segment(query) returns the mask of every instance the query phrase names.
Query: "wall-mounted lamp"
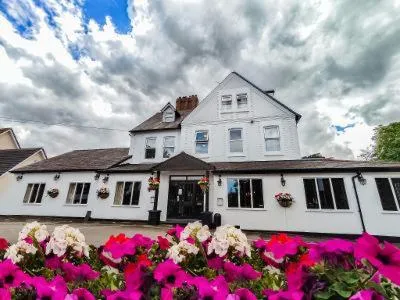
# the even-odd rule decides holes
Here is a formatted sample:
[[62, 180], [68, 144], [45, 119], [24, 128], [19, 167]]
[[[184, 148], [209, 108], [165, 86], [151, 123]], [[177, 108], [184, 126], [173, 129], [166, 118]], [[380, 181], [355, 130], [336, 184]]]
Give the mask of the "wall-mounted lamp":
[[60, 177], [60, 173], [59, 173], [54, 176], [54, 180], [57, 181]]
[[280, 179], [282, 187], [283, 186], [287, 185], [286, 184], [286, 181], [282, 173], [281, 175], [281, 179]]
[[218, 186], [222, 186], [222, 182], [221, 175], [219, 175], [219, 179], [217, 181]]
[[94, 177], [95, 180], [98, 180], [100, 176], [99, 172], [98, 174], [97, 172]]
[[108, 182], [109, 178], [109, 174], [108, 173], [105, 177], [104, 175], [103, 182], [104, 183]]
[[362, 172], [357, 172], [357, 178], [360, 184], [362, 185], [366, 185], [367, 181], [363, 176], [361, 173]]
[[22, 180], [23, 176], [23, 174], [20, 174], [16, 176], [16, 180], [18, 181]]

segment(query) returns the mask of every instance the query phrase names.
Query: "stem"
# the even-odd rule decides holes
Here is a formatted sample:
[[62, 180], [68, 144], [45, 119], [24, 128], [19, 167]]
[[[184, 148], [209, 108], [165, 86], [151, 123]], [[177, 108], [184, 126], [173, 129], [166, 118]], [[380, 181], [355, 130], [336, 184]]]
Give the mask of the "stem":
[[372, 275], [368, 277], [363, 281], [361, 283], [361, 287], [365, 287], [363, 286], [374, 277], [378, 272], [379, 271], [375, 269], [375, 271]]

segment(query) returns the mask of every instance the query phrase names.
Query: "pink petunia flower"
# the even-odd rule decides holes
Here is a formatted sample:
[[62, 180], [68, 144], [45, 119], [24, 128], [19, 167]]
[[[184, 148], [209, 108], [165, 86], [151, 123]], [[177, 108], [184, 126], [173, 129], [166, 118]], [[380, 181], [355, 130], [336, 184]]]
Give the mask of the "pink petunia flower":
[[217, 257], [209, 258], [207, 262], [208, 267], [212, 269], [217, 270], [223, 269], [224, 261], [222, 257], [216, 256]]
[[158, 235], [157, 240], [160, 250], [161, 248], [161, 250], [165, 250], [169, 249], [170, 245], [170, 244], [169, 240], [163, 237], [159, 236]]
[[254, 241], [253, 242], [254, 247], [259, 250], [261, 251], [265, 251], [267, 248], [267, 241], [263, 240], [265, 239], [260, 238]]
[[106, 297], [107, 300], [138, 300], [142, 299], [142, 293], [138, 291], [118, 291], [108, 294]]
[[62, 268], [64, 275], [65, 280], [69, 282], [74, 281], [82, 281], [93, 280], [99, 277], [100, 273], [96, 271], [94, 271], [87, 263], [76, 266], [71, 263], [67, 262], [68, 263], [63, 263]]
[[9, 290], [9, 289], [4, 288], [0, 288], [0, 299], [3, 300], [11, 300], [11, 294]]
[[267, 243], [267, 250], [273, 253], [275, 259], [280, 259], [286, 256], [291, 256], [297, 254], [300, 246], [304, 246], [307, 244], [298, 236], [294, 237], [290, 237], [285, 234], [281, 234], [277, 235], [272, 235], [270, 240]]
[[48, 281], [43, 277], [35, 277], [31, 278], [30, 284], [36, 289], [37, 296], [37, 300], [51, 299], [54, 300], [64, 300], [67, 294], [67, 286], [64, 280], [61, 276], [56, 276], [52, 281]]
[[376, 292], [372, 290], [364, 290], [360, 291], [349, 299], [351, 300], [384, 300], [384, 297]]
[[304, 296], [304, 293], [301, 291], [277, 291], [267, 290], [262, 293], [267, 297], [268, 300], [302, 300]]
[[65, 300], [96, 300], [96, 299], [93, 294], [86, 289], [84, 288], [80, 288], [76, 289], [70, 294], [65, 297]]
[[176, 226], [172, 228], [167, 231], [167, 234], [171, 236], [175, 236], [177, 239], [181, 239], [180, 238], [181, 233], [184, 229], [185, 228], [179, 225], [176, 225]]
[[183, 283], [189, 281], [190, 277], [186, 272], [182, 270], [180, 266], [176, 264], [170, 259], [161, 263], [155, 268], [154, 273], [154, 277], [158, 283], [163, 284], [165, 287], [170, 288], [177, 287], [181, 287]]
[[355, 257], [359, 260], [365, 259], [371, 263], [379, 272], [381, 274], [396, 284], [400, 286], [400, 249], [396, 247], [392, 244], [388, 242], [384, 242], [383, 246], [379, 243], [378, 239], [372, 236], [365, 232], [357, 241], [355, 247], [354, 253]]
[[311, 244], [309, 252], [310, 258], [316, 262], [323, 260], [333, 265], [339, 265], [347, 269], [351, 267], [348, 260], [348, 257], [353, 254], [354, 250], [354, 244], [349, 241], [341, 239], [333, 239], [325, 241], [315, 244]]
[[229, 294], [226, 298], [226, 300], [257, 300], [257, 297], [248, 289], [244, 288], [240, 288], [236, 290], [234, 294]]
[[193, 285], [197, 288], [198, 292], [199, 299], [225, 300], [229, 293], [229, 287], [224, 277], [220, 275], [215, 278], [214, 280], [210, 281], [204, 277], [195, 277], [188, 282]]
[[162, 288], [161, 291], [161, 300], [173, 300], [173, 298], [174, 294], [172, 289], [168, 288]]
[[26, 282], [29, 278], [18, 266], [11, 262], [12, 261], [8, 259], [0, 263], [0, 287], [5, 288], [11, 288], [20, 286], [23, 282]]
[[259, 272], [253, 269], [252, 266], [246, 263], [241, 266], [238, 266], [233, 263], [228, 261], [224, 263], [225, 279], [229, 282], [243, 280], [254, 280], [260, 278], [262, 274]]
[[0, 237], [0, 250], [5, 250], [9, 247], [8, 242], [6, 239]]
[[63, 262], [62, 264], [61, 258], [55, 255], [54, 256], [47, 258], [46, 259], [45, 264], [46, 268], [53, 269], [51, 270], [61, 269]]

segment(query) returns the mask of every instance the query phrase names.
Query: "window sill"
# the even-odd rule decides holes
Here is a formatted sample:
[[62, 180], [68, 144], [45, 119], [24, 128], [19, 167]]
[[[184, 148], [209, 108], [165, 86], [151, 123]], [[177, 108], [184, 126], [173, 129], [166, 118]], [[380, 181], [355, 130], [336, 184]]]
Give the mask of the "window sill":
[[272, 151], [268, 152], [264, 152], [264, 156], [283, 156], [284, 154], [280, 151]]
[[229, 207], [225, 207], [226, 210], [231, 210], [236, 211], [234, 210], [245, 211], [267, 211], [267, 209], [265, 208], [239, 208]]
[[400, 214], [400, 211], [381, 211], [381, 214], [396, 215]]
[[242, 153], [236, 153], [238, 154], [233, 153], [229, 153], [228, 157], [246, 157], [246, 155]]
[[88, 205], [86, 204], [64, 204], [64, 206], [75, 207], [83, 207]]
[[306, 209], [305, 212], [309, 212], [324, 213], [354, 213], [354, 211], [350, 210], [346, 210], [342, 209], [344, 210], [332, 209], [333, 210], [325, 209]]
[[138, 205], [111, 205], [111, 207], [120, 208], [142, 208]]
[[221, 110], [220, 114], [221, 113], [222, 114], [226, 114], [237, 113], [250, 112], [250, 111], [247, 107], [246, 109], [234, 110]]
[[23, 203], [23, 205], [28, 206], [42, 206], [42, 203]]

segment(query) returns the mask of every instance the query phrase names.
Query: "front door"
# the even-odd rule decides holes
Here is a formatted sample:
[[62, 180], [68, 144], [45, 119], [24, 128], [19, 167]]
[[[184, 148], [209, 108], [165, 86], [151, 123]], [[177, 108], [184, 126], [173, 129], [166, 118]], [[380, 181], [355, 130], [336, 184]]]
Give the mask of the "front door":
[[179, 176], [175, 177], [171, 177], [170, 180], [168, 198], [168, 203], [167, 218], [182, 218], [186, 219], [195, 218], [199, 218], [201, 213], [204, 209], [204, 194], [200, 188], [197, 183], [199, 181], [195, 179], [192, 179], [196, 177], [190, 176]]

